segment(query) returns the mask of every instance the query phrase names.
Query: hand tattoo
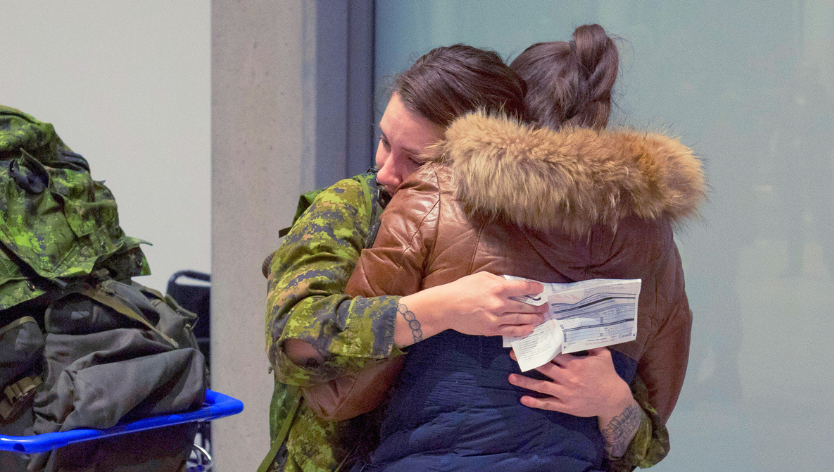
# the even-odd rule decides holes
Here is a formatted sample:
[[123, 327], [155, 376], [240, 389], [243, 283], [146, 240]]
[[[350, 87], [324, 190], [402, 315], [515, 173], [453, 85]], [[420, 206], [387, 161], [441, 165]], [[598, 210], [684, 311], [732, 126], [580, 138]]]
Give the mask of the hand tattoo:
[[408, 309], [404, 304], [399, 304], [397, 309], [398, 313], [402, 315], [407, 322], [410, 329], [411, 329], [413, 338], [415, 343], [422, 341], [423, 335], [420, 322], [416, 318], [415, 314]]
[[635, 432], [639, 426], [643, 415], [642, 410], [635, 404], [631, 404], [619, 415], [613, 418], [604, 429], [601, 430], [605, 443], [605, 447], [610, 459], [622, 457], [625, 453], [632, 439]]

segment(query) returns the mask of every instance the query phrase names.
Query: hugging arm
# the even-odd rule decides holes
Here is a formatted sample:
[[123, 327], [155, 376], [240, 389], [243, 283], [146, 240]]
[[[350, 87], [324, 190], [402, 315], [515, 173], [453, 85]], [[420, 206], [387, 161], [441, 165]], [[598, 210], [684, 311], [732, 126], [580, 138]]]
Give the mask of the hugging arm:
[[[599, 415], [600, 429], [604, 434], [609, 430], [611, 438], [616, 440], [606, 444], [609, 455], [609, 470], [629, 470], [637, 466], [644, 468], [654, 465], [667, 455], [670, 447], [666, 423], [674, 407], [681, 389], [687, 366], [692, 319], [684, 289], [682, 268], [676, 249], [664, 253], [666, 257], [657, 264], [661, 269], [659, 279], [667, 281], [670, 292], [665, 298], [677, 300], [651, 328], [652, 335], [647, 339], [640, 355], [636, 375], [629, 387], [635, 403], [613, 416], [600, 414], [596, 409], [588, 415]], [[530, 379], [510, 379], [517, 385], [553, 396], [559, 382], [571, 384], [561, 390], [572, 394], [571, 378], [595, 379], [599, 382], [624, 382], [610, 373], [606, 374], [607, 365], [598, 363], [596, 367], [603, 370], [594, 370], [586, 364], [594, 361], [593, 356], [575, 359], [571, 362], [566, 362], [571, 356], [560, 355], [545, 367], [544, 373], [554, 381], [534, 381]], [[571, 410], [585, 408], [587, 397], [579, 395], [570, 402], [554, 400], [527, 405], [538, 408], [554, 409], [574, 414]], [[622, 448], [623, 430], [634, 436], [621, 456]], [[634, 421], [638, 416], [629, 414], [635, 404], [640, 407], [642, 415], [638, 424]], [[595, 374], [577, 375], [582, 367]], [[622, 384], [616, 389], [618, 398], [622, 398]], [[555, 396], [564, 395], [556, 392]]]
[[640, 376], [636, 375], [630, 384], [630, 388], [635, 401], [642, 411], [639, 424], [630, 443], [622, 456], [608, 458], [608, 470], [614, 472], [630, 472], [636, 467], [647, 468], [657, 464], [668, 454], [670, 447], [668, 432], [664, 421], [649, 402], [647, 389]]
[[483, 272], [469, 275], [449, 283], [421, 290], [424, 276], [423, 267], [431, 252], [432, 243], [436, 237], [440, 199], [434, 183], [424, 182], [434, 176], [431, 172], [419, 172], [419, 178], [413, 178], [402, 186], [385, 211], [374, 247], [363, 251], [346, 290], [350, 295], [370, 297], [386, 294], [402, 295], [394, 327], [394, 342], [399, 347], [406, 347], [450, 328], [465, 334], [491, 336], [501, 335], [522, 336], [531, 333], [534, 327], [542, 322], [546, 306], [536, 307], [511, 299], [518, 296], [541, 292], [544, 288], [537, 282], [507, 280], [502, 277]]
[[628, 385], [617, 375], [608, 348], [590, 349], [588, 356], [576, 356], [569, 354], [561, 354], [537, 370], [547, 376], [550, 380], [539, 380], [516, 374], [510, 375], [509, 383], [545, 395], [538, 398], [523, 396], [521, 402], [528, 407], [557, 411], [581, 417], [597, 416], [600, 430], [603, 436], [608, 457], [608, 471], [629, 471], [638, 466], [644, 468], [656, 464], [669, 452], [668, 432], [663, 421], [649, 402], [647, 389], [638, 374]]
[[350, 370], [358, 370], [367, 362], [399, 354], [399, 350], [393, 346], [393, 322], [396, 315], [399, 296], [383, 296], [370, 299], [347, 297], [344, 288], [365, 243], [371, 225], [374, 204], [358, 181], [347, 178], [320, 193], [313, 203], [295, 223], [283, 244], [272, 256], [269, 269], [266, 326], [267, 349], [270, 361], [282, 382], [294, 385], [307, 386], [331, 380]]
[[676, 290], [669, 298], [677, 301], [654, 330], [654, 335], [647, 341], [638, 365], [637, 375], [630, 385], [635, 398], [641, 406], [648, 421], [644, 421], [631, 445], [641, 447], [630, 447], [621, 461], [613, 461], [612, 464], [621, 464], [625, 461], [643, 468], [650, 467], [667, 455], [670, 447], [668, 432], [665, 426], [675, 406], [683, 384], [688, 362], [692, 320], [692, 315], [684, 289], [683, 270], [677, 248], [673, 246], [673, 250], [665, 252], [665, 258], [661, 264], [664, 275], [661, 280], [668, 280]]
[[[437, 317], [459, 312], [467, 312], [480, 317], [495, 334], [521, 335], [530, 332], [541, 320], [540, 310], [509, 298], [542, 290], [538, 283], [510, 282], [490, 274], [477, 274], [452, 283], [420, 291], [419, 279], [412, 279], [411, 285], [399, 285], [399, 291], [365, 291], [369, 298], [353, 297], [344, 294], [348, 279], [365, 244], [373, 219], [373, 207], [357, 181], [343, 180], [322, 192], [294, 225], [283, 244], [272, 256], [269, 267], [266, 324], [268, 354], [279, 380], [285, 383], [305, 387], [328, 382], [350, 372], [357, 372], [370, 363], [402, 354], [399, 348], [412, 344], [417, 337], [433, 335], [445, 328], [434, 321]], [[401, 298], [398, 294], [411, 294]]]

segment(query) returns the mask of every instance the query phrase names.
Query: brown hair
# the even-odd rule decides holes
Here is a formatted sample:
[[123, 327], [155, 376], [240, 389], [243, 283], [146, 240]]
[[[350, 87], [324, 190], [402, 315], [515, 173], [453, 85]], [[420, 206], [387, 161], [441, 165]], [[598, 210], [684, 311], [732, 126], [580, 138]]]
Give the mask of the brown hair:
[[391, 93], [396, 93], [408, 109], [418, 113], [433, 123], [446, 127], [465, 113], [481, 109], [491, 114], [503, 113], [521, 120], [526, 120], [526, 106], [524, 101], [526, 86], [521, 77], [505, 63], [496, 52], [459, 44], [436, 48], [418, 59], [411, 67], [395, 77]]
[[525, 80], [528, 90], [525, 99], [527, 110], [533, 121], [540, 125], [558, 129], [567, 124], [577, 126], [601, 129], [606, 126], [610, 113], [612, 90], [617, 75], [619, 59], [616, 45], [599, 24], [579, 26], [573, 33], [573, 40], [569, 42], [559, 41], [533, 44], [518, 56], [510, 66]]

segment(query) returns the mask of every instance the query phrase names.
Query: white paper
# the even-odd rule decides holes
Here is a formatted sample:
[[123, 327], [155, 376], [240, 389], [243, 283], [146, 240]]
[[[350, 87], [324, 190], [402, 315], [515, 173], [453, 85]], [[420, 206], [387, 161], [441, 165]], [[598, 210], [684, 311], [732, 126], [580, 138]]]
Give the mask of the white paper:
[[[535, 328], [532, 334], [522, 338], [504, 337], [504, 346], [513, 348], [521, 370], [527, 371], [545, 364], [561, 352], [569, 353], [626, 342], [636, 339], [638, 301], [641, 284], [640, 279], [593, 279], [569, 284], [543, 283], [543, 293], [517, 298], [532, 305], [548, 304], [548, 310], [545, 314], [545, 322]], [[526, 280], [518, 277], [505, 276], [505, 278], [515, 280]]]

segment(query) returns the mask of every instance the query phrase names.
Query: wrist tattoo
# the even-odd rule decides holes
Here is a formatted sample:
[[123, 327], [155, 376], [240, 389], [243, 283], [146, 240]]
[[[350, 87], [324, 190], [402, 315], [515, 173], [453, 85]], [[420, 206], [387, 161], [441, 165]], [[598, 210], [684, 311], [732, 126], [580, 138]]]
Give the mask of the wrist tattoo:
[[416, 318], [415, 314], [408, 309], [404, 304], [399, 304], [397, 310], [398, 313], [402, 315], [407, 322], [410, 329], [411, 329], [413, 338], [415, 343], [422, 341], [423, 335], [420, 322]]
[[605, 443], [605, 447], [610, 459], [614, 459], [622, 457], [625, 453], [642, 419], [642, 411], [636, 404], [632, 404], [625, 409], [621, 414], [613, 418], [601, 432]]

